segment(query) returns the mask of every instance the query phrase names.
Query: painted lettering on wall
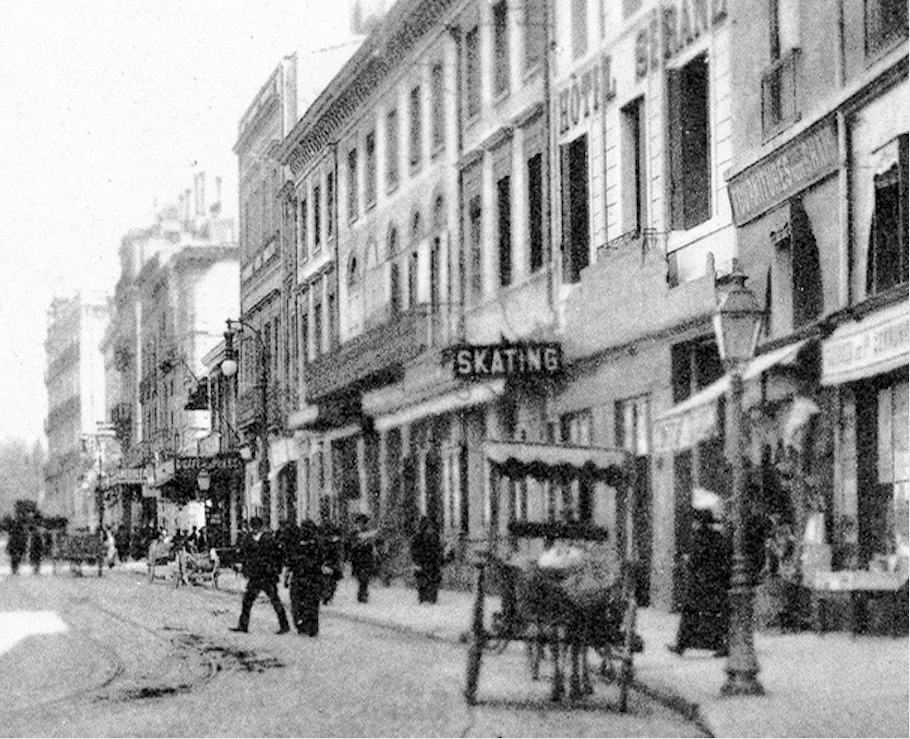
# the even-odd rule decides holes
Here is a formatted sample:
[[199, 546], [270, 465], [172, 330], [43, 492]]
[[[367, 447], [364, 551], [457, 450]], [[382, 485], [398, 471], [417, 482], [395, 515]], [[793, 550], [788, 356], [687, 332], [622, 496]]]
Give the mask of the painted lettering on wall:
[[636, 78], [640, 79], [659, 69], [661, 62], [671, 59], [688, 47], [703, 35], [711, 30], [726, 18], [727, 8], [727, 0], [679, 0], [674, 4], [668, 4], [652, 11], [647, 23], [637, 34], [635, 46], [635, 58]]
[[611, 67], [612, 61], [610, 55], [605, 55], [571, 77], [570, 83], [560, 90], [557, 94], [559, 133], [563, 134], [571, 128], [598, 111], [616, 96], [616, 84]]

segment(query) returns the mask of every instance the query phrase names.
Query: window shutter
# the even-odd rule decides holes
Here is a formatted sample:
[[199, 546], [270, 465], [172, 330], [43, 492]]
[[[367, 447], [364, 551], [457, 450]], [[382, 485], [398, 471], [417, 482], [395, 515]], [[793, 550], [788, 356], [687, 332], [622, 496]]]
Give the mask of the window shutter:
[[572, 222], [571, 215], [572, 208], [571, 197], [571, 179], [569, 149], [569, 145], [561, 145], [560, 150], [560, 181], [562, 198], [561, 211], [561, 238], [560, 242], [563, 262], [562, 269], [563, 278], [567, 280], [567, 276], [572, 274], [572, 235], [571, 226]]
[[685, 205], [683, 181], [682, 142], [680, 107], [680, 74], [678, 70], [671, 69], [667, 71], [667, 110], [669, 171], [670, 223], [672, 229], [684, 228], [685, 224]]

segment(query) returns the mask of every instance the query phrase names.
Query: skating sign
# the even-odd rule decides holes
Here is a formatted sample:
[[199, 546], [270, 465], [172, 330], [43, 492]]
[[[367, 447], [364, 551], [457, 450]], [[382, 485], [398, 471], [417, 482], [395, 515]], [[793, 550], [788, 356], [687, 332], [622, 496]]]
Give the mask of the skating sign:
[[455, 346], [450, 350], [453, 361], [453, 374], [456, 379], [487, 379], [501, 377], [540, 376], [549, 376], [559, 374], [563, 368], [562, 345], [555, 343], [522, 343], [520, 344], [466, 345]]

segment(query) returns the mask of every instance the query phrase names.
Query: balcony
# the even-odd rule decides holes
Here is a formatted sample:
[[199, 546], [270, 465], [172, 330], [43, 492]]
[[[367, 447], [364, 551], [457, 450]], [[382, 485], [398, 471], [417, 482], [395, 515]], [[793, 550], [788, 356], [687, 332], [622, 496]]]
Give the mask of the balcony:
[[424, 304], [414, 307], [350, 340], [333, 351], [319, 357], [304, 367], [304, 377], [307, 398], [311, 403], [346, 389], [370, 387], [401, 372], [403, 364], [417, 357], [425, 350], [442, 344], [440, 316], [433, 312], [430, 305]]
[[799, 49], [795, 48], [776, 60], [762, 74], [762, 133], [765, 140], [769, 139], [797, 121], [800, 117], [799, 96], [799, 66], [800, 54]]

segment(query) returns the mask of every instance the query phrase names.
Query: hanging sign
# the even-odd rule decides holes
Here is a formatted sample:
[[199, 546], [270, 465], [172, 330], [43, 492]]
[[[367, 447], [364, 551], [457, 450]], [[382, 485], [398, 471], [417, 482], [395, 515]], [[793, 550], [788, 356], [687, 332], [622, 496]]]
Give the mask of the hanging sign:
[[452, 348], [454, 378], [459, 379], [485, 379], [500, 377], [555, 375], [563, 370], [562, 346], [557, 343], [521, 343], [519, 344], [463, 345]]

